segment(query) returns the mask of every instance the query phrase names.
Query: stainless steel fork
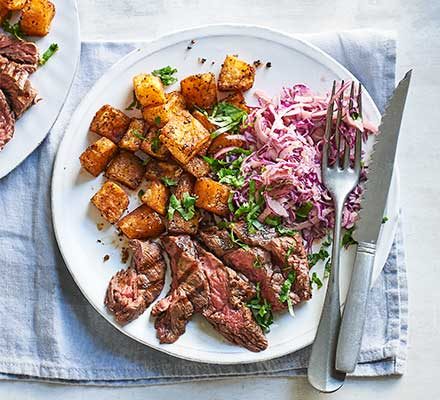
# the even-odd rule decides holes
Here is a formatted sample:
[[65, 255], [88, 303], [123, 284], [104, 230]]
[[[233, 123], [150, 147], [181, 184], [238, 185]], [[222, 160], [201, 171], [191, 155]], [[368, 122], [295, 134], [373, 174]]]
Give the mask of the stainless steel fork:
[[[335, 369], [335, 360], [337, 343], [341, 319], [339, 285], [339, 273], [341, 238], [340, 239], [343, 206], [348, 196], [359, 182], [361, 153], [361, 132], [357, 129], [354, 157], [354, 166], [350, 167], [350, 147], [341, 134], [339, 129], [343, 115], [342, 104], [344, 97], [344, 81], [341, 85], [339, 95], [335, 101], [336, 82], [334, 82], [330, 101], [327, 112], [324, 145], [322, 155], [322, 181], [332, 197], [334, 203], [335, 217], [333, 236], [332, 257], [331, 261], [332, 265], [324, 304], [316, 336], [313, 345], [308, 368], [308, 379], [311, 385], [322, 392], [333, 392], [337, 390], [343, 385], [345, 378], [345, 373], [340, 372]], [[329, 162], [330, 140], [334, 137], [337, 151], [335, 163], [331, 166]], [[352, 111], [355, 97], [355, 86], [354, 81], [351, 85], [348, 113]], [[359, 85], [356, 97], [359, 116], [362, 117], [361, 96], [361, 85]], [[337, 116], [333, 132], [333, 118], [335, 103], [337, 104]]]

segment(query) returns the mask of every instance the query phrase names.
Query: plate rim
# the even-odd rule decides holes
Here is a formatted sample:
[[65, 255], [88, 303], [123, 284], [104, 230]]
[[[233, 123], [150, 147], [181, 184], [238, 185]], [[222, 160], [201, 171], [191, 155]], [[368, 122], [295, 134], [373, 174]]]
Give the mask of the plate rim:
[[[72, 0], [74, 16], [76, 23], [77, 28], [74, 34], [76, 38], [76, 44], [74, 50], [76, 61], [75, 59], [75, 64], [74, 71], [71, 77], [63, 100], [61, 104], [57, 113], [53, 116], [53, 120], [42, 138], [38, 141], [33, 149], [27, 152], [25, 152], [15, 159], [14, 158], [14, 162], [10, 163], [8, 168], [3, 171], [0, 170], [0, 180], [8, 175], [20, 165], [35, 151], [39, 148], [42, 143], [47, 137], [57, 121], [60, 114], [63, 109], [69, 94], [73, 85], [74, 80], [77, 74], [79, 66], [81, 50], [81, 37], [80, 20], [79, 13], [78, 4], [77, 0]], [[1, 150], [0, 152], [0, 158], [1, 156]]]
[[[146, 56], [166, 47], [182, 41], [189, 35], [198, 38], [225, 35], [237, 36], [239, 35], [250, 36], [273, 41], [280, 44], [290, 43], [287, 47], [295, 48], [291, 43], [296, 42], [320, 55], [327, 63], [338, 69], [348, 76], [355, 79], [355, 77], [349, 70], [328, 54], [298, 35], [286, 33], [263, 26], [250, 24], [208, 24], [182, 30], [178, 30], [151, 40], [140, 40], [132, 43], [139, 46], [120, 59], [108, 69], [104, 73], [100, 79], [96, 81], [83, 98], [76, 108], [65, 131], [67, 133], [72, 122], [79, 118], [92, 93], [98, 90], [110, 77], [114, 73], [135, 60], [139, 53]], [[310, 332], [315, 331], [314, 327], [295, 339], [298, 343], [295, 350], [279, 351], [275, 354], [262, 352], [249, 354], [260, 354], [256, 360], [249, 356], [243, 358], [242, 354], [234, 354], [235, 360], [209, 359], [203, 358], [199, 355], [191, 354], [190, 356], [176, 353], [159, 344], [149, 343], [124, 330], [115, 322], [102, 312], [89, 298], [86, 292], [79, 283], [67, 260], [61, 244], [60, 228], [57, 221], [59, 202], [56, 197], [60, 195], [59, 189], [63, 187], [61, 180], [63, 175], [57, 171], [62, 171], [61, 155], [64, 141], [64, 136], [58, 148], [54, 164], [51, 188], [51, 201], [52, 221], [55, 235], [61, 255], [71, 276], [85, 298], [101, 317], [123, 334], [135, 341], [174, 357], [191, 361], [224, 365], [244, 364], [272, 360], [297, 351], [312, 343], [314, 339]], [[373, 112], [377, 114], [376, 117], [380, 118], [380, 113], [375, 103], [367, 91], [363, 91], [373, 106]], [[397, 190], [397, 201], [399, 196], [399, 182], [396, 165], [395, 175]], [[394, 224], [393, 235], [397, 228], [397, 223]], [[378, 271], [378, 276], [383, 268], [383, 264]]]

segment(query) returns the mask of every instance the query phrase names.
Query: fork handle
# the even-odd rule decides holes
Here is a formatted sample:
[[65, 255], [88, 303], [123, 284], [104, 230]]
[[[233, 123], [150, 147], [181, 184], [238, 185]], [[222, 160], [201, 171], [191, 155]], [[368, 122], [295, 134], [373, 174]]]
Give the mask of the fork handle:
[[357, 363], [360, 351], [366, 315], [366, 309], [371, 282], [376, 246], [370, 243], [360, 242], [357, 249], [354, 267], [352, 274], [349, 290], [346, 301], [342, 318], [337, 348], [336, 359], [336, 369], [343, 372], [348, 373], [353, 372]]

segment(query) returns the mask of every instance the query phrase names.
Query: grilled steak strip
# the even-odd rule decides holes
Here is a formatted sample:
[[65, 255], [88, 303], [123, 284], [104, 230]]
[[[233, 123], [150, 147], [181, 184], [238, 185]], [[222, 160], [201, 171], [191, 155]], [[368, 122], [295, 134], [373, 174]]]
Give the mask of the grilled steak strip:
[[3, 92], [0, 89], [0, 151], [4, 147], [7, 142], [11, 139], [14, 133], [15, 125], [15, 119]]
[[0, 34], [0, 55], [8, 59], [9, 60], [21, 65], [23, 69], [30, 73], [34, 73], [37, 68], [39, 60], [39, 52], [37, 47], [34, 43], [25, 41], [21, 41], [16, 39], [11, 36]]

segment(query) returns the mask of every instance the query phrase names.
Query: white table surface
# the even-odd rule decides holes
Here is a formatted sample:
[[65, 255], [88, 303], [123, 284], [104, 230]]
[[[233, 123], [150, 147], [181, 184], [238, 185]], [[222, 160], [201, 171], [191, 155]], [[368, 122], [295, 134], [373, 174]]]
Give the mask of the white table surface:
[[121, 389], [55, 385], [19, 382], [0, 382], [0, 399], [88, 399], [143, 399], [168, 400], [175, 397], [180, 400], [217, 399], [294, 399], [307, 400], [324, 398], [358, 400], [371, 398], [409, 400], [421, 396], [427, 400], [440, 400], [440, 264], [438, 255], [440, 244], [440, 62], [440, 0], [430, 0], [188, 0], [79, 0], [82, 34], [84, 40], [123, 40], [153, 38], [173, 30], [211, 23], [248, 23], [264, 25], [291, 33], [349, 29], [367, 27], [396, 30], [398, 34], [398, 77], [408, 69], [414, 67], [413, 80], [402, 131], [398, 157], [400, 165], [410, 294], [410, 339], [407, 372], [402, 378], [350, 379], [340, 391], [327, 397], [312, 390], [304, 378], [288, 379], [230, 379], [221, 381], [150, 387], [126, 388]]

